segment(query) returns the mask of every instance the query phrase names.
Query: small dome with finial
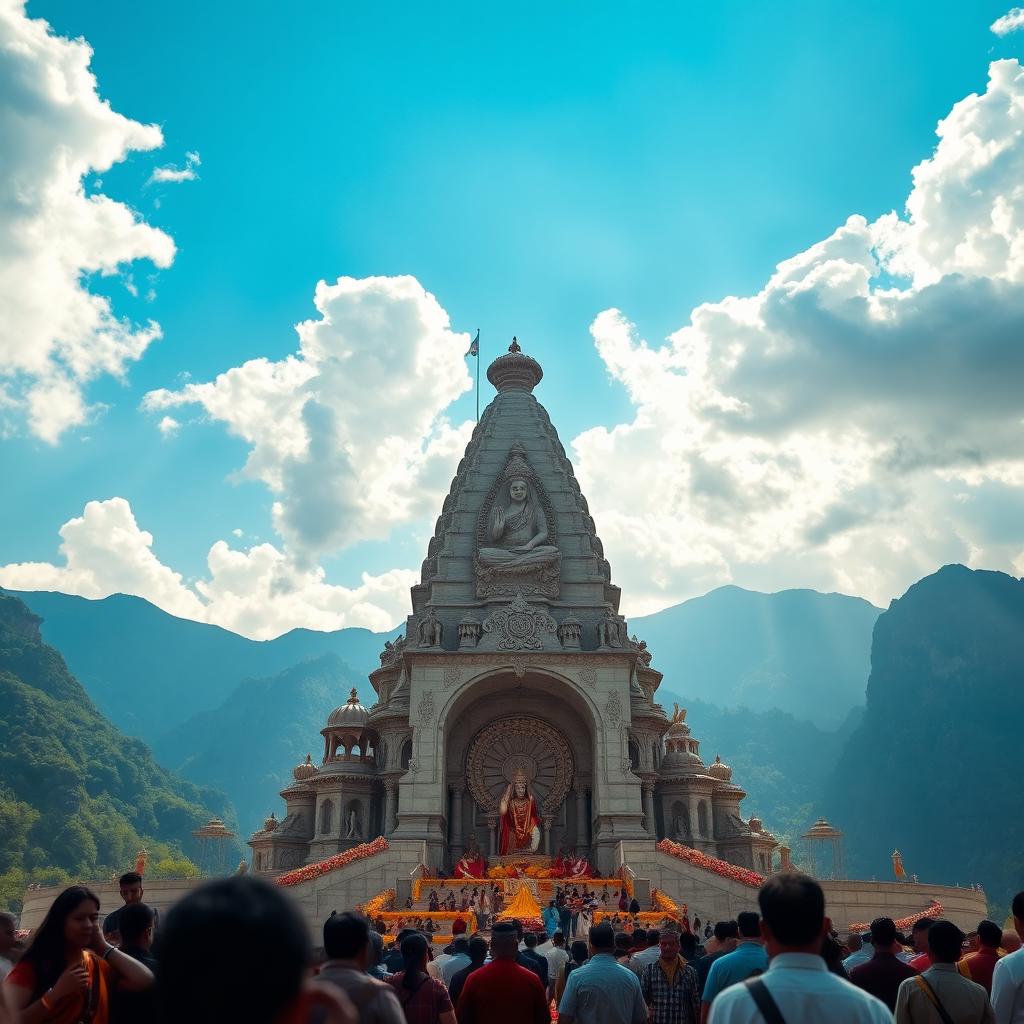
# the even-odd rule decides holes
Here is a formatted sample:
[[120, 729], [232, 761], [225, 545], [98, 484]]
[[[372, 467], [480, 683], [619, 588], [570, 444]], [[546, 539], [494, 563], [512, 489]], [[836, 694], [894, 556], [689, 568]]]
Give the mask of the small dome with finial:
[[715, 762], [708, 767], [708, 774], [714, 778], [722, 782], [731, 782], [732, 774], [732, 769], [727, 765], [722, 762], [720, 756], [716, 755]]
[[264, 831], [269, 832], [275, 831], [279, 824], [273, 811], [264, 823]]
[[317, 774], [317, 767], [312, 763], [311, 756], [308, 752], [305, 761], [296, 766], [293, 770], [293, 776], [295, 780], [300, 782], [305, 781]]
[[366, 725], [369, 719], [369, 712], [360, 702], [355, 688], [353, 688], [346, 704], [334, 710], [329, 717], [327, 724], [327, 728], [341, 728], [355, 730], [362, 730]]
[[514, 337], [507, 353], [496, 358], [488, 367], [487, 378], [499, 393], [511, 390], [520, 390], [531, 392], [543, 377], [543, 370], [536, 360], [522, 352], [521, 347]]

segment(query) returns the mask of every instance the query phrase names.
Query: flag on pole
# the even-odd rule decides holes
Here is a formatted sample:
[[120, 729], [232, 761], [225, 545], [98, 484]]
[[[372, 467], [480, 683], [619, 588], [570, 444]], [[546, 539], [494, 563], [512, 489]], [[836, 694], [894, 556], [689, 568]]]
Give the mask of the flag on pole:
[[468, 356], [478, 357], [479, 353], [479, 344], [480, 332], [478, 328], [476, 335], [471, 343], [470, 347], [466, 354]]

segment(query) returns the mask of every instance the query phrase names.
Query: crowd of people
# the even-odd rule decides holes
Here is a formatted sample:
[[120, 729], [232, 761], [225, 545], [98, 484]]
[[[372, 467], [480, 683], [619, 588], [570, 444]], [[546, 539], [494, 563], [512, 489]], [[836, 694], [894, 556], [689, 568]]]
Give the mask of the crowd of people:
[[870, 1024], [1024, 1024], [1024, 891], [1012, 900], [1013, 932], [987, 920], [966, 936], [952, 921], [921, 918], [905, 936], [890, 918], [876, 918], [867, 929], [840, 938], [831, 928], [821, 887], [809, 876], [787, 871], [769, 877], [758, 894], [758, 906], [712, 927], [615, 930], [607, 920], [572, 933], [563, 927], [565, 901], [551, 900], [539, 932], [513, 920], [493, 922], [489, 936], [462, 934], [441, 950], [424, 931], [407, 927], [389, 943], [366, 916], [353, 912], [332, 913], [322, 926], [322, 950], [314, 950], [304, 921], [282, 889], [258, 878], [235, 876], [198, 887], [160, 919], [144, 901], [142, 879], [132, 872], [120, 878], [123, 906], [102, 918], [99, 898], [86, 886], [74, 885], [59, 895], [24, 949], [18, 949], [13, 917], [0, 913], [0, 1024], [224, 1024], [546, 1024], [793, 1024], [828, 1022]]

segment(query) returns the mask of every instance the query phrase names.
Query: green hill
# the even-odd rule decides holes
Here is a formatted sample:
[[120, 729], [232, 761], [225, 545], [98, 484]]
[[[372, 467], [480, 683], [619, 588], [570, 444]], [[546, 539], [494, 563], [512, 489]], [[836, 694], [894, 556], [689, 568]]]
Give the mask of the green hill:
[[61, 655], [41, 640], [38, 620], [19, 598], [0, 592], [0, 796], [0, 905], [17, 906], [27, 883], [103, 877], [133, 867], [137, 850], [146, 845], [157, 875], [162, 870], [188, 870], [194, 866], [182, 860], [184, 854], [196, 854], [190, 832], [215, 814], [230, 814], [224, 796], [181, 780], [158, 765], [142, 741], [125, 737], [101, 715], [76, 679], [69, 673]]
[[322, 753], [320, 732], [332, 710], [344, 702], [352, 686], [367, 686], [365, 672], [357, 673], [333, 653], [303, 661], [271, 678], [248, 680], [240, 684], [218, 708], [198, 714], [159, 739], [153, 748], [161, 761], [191, 780], [225, 791], [236, 809], [244, 836], [258, 828], [271, 810], [280, 811], [279, 791], [293, 780], [291, 770], [309, 751], [318, 762]]
[[866, 711], [830, 778], [821, 810], [846, 832], [846, 864], [852, 875], [891, 877], [890, 855], [895, 846], [903, 853], [907, 872], [932, 883], [984, 883], [990, 901], [1002, 909], [1024, 884], [1024, 801], [1017, 766], [1024, 680], [1024, 582], [1004, 574], [951, 565], [916, 583], [879, 618], [874, 632]]

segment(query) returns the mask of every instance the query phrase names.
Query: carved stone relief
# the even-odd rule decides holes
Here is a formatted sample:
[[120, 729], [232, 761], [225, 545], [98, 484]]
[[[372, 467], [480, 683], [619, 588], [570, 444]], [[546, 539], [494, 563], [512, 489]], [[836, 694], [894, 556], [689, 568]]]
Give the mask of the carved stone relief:
[[554, 635], [556, 628], [555, 620], [546, 612], [539, 608], [531, 607], [520, 592], [514, 599], [510, 605], [491, 614], [483, 623], [484, 632], [496, 634], [497, 640], [497, 649], [502, 650], [531, 650], [538, 651], [543, 649], [545, 635]]
[[620, 695], [617, 690], [610, 694], [604, 708], [606, 720], [614, 727], [618, 727], [623, 718], [623, 709]]
[[460, 685], [463, 680], [462, 672], [458, 666], [449, 665], [444, 667], [443, 672], [443, 688], [450, 689]]
[[422, 727], [428, 725], [432, 722], [435, 710], [434, 706], [433, 691], [427, 690], [422, 697], [418, 709], [418, 720], [417, 724]]

